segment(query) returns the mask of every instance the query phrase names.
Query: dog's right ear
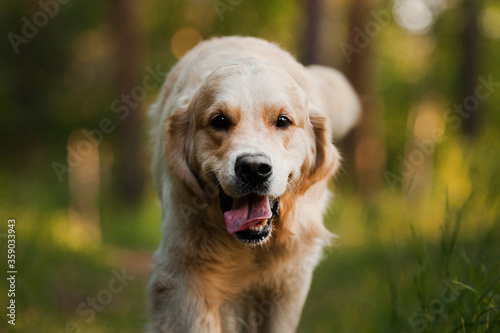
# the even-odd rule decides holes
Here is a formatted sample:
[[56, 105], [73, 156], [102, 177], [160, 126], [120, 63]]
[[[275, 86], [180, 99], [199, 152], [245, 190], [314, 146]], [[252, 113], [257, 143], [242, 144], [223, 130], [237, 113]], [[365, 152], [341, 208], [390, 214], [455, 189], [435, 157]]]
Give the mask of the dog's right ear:
[[195, 125], [193, 107], [194, 103], [189, 103], [178, 108], [169, 118], [167, 122], [167, 132], [166, 153], [168, 164], [174, 173], [187, 187], [193, 194], [203, 201], [208, 202], [207, 195], [203, 190], [199, 180], [195, 175], [194, 167], [193, 144]]

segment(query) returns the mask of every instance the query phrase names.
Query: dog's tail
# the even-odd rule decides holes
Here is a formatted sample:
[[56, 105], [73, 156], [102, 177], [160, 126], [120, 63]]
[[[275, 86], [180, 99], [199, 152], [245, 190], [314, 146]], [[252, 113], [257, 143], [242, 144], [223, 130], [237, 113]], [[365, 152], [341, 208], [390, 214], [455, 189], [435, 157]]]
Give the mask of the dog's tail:
[[338, 71], [331, 68], [317, 65], [311, 65], [306, 68], [313, 84], [314, 84], [316, 101], [317, 106], [330, 120], [332, 128], [333, 139], [340, 139], [354, 126], [360, 117], [361, 107], [356, 93], [343, 74]]

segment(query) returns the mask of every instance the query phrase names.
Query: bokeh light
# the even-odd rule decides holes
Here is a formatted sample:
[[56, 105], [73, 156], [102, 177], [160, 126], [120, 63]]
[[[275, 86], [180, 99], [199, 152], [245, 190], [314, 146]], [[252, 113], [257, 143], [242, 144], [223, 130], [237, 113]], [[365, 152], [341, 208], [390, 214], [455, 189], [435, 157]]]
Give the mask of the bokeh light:
[[179, 59], [187, 52], [200, 42], [203, 38], [200, 32], [193, 28], [183, 28], [177, 31], [174, 35], [171, 40], [171, 50], [175, 57]]
[[480, 29], [483, 35], [488, 38], [495, 39], [500, 39], [500, 9], [495, 7], [487, 7], [481, 14], [479, 19], [479, 23]]
[[429, 29], [434, 21], [432, 12], [424, 0], [395, 0], [393, 8], [393, 13], [396, 23], [400, 26], [414, 33], [426, 33]]

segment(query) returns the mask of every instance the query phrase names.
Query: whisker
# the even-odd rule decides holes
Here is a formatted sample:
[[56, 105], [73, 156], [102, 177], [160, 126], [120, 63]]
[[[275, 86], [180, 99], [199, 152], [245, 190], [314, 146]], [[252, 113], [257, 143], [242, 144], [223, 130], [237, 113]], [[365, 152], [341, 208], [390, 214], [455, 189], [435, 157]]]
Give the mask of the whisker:
[[298, 187], [293, 180], [289, 178], [287, 182], [290, 186], [290, 188], [291, 192], [294, 197], [294, 199], [297, 199], [298, 189]]

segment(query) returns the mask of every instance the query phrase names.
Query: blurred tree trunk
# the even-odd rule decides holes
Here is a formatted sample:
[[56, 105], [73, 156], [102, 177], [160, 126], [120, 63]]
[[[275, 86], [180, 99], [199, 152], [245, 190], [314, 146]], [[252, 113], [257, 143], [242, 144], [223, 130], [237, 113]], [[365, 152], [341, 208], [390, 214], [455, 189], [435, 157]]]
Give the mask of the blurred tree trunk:
[[380, 190], [383, 184], [383, 177], [385, 165], [386, 149], [383, 137], [383, 121], [381, 104], [374, 91], [374, 65], [372, 57], [371, 47], [375, 40], [371, 39], [364, 31], [368, 20], [373, 19], [370, 15], [374, 1], [370, 0], [352, 0], [350, 12], [350, 36], [348, 44], [356, 50], [348, 57], [348, 76], [355, 90], [360, 96], [363, 111], [361, 119], [351, 135], [347, 139], [347, 160], [352, 158], [354, 162], [354, 179], [356, 191], [363, 197], [368, 197]]
[[321, 14], [323, 6], [323, 0], [304, 0], [304, 4], [306, 16], [306, 28], [304, 44], [304, 65], [317, 64], [319, 63], [320, 45], [320, 26]]
[[463, 0], [462, 9], [464, 17], [464, 25], [462, 35], [462, 58], [461, 87], [461, 95], [459, 100], [464, 102], [466, 111], [473, 110], [468, 113], [468, 117], [463, 119], [462, 128], [464, 135], [469, 138], [474, 138], [479, 129], [480, 121], [480, 102], [476, 105], [467, 105], [468, 97], [476, 95], [475, 91], [478, 84], [478, 45], [479, 33], [477, 24], [478, 10], [478, 5], [477, 0]]
[[111, 0], [111, 20], [115, 33], [118, 47], [115, 55], [116, 62], [115, 91], [119, 100], [123, 101], [126, 97], [130, 102], [122, 103], [130, 109], [128, 115], [117, 121], [117, 129], [116, 138], [117, 146], [115, 162], [116, 174], [114, 180], [118, 190], [127, 203], [134, 204], [140, 200], [143, 192], [145, 181], [145, 174], [143, 168], [144, 158], [141, 143], [141, 133], [143, 122], [141, 110], [141, 99], [134, 99], [134, 88], [141, 87], [141, 75], [143, 71], [143, 44], [144, 36], [137, 16], [138, 2], [133, 0]]

